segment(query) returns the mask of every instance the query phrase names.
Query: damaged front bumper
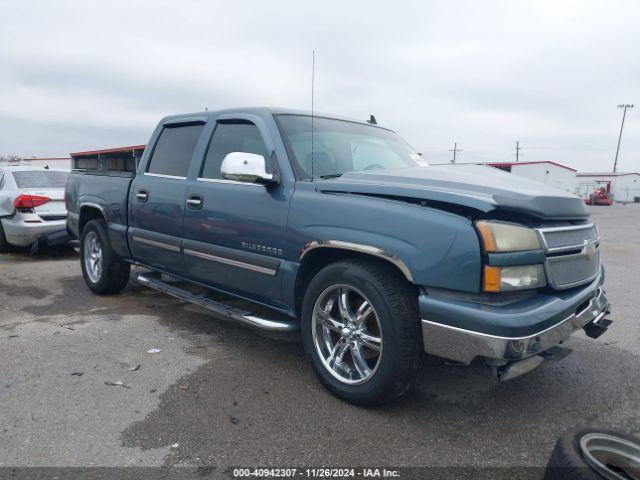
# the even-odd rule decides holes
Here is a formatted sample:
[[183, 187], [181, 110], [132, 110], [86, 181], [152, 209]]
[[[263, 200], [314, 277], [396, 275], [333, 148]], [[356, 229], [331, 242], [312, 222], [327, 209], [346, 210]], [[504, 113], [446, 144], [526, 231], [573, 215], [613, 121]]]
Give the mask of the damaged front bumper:
[[[511, 305], [503, 306], [482, 305], [433, 297], [425, 293], [420, 296], [424, 349], [427, 353], [446, 358], [462, 364], [470, 364], [475, 358], [484, 358], [489, 364], [499, 367], [504, 371], [505, 367], [540, 354], [561, 343], [577, 330], [584, 328], [590, 336], [599, 336], [610, 322], [604, 318], [609, 312], [609, 303], [601, 286], [604, 275], [602, 271], [598, 278], [586, 287], [573, 292], [542, 298], [534, 298]], [[523, 373], [537, 367], [542, 360], [532, 359], [519, 365]], [[471, 324], [473, 328], [465, 328], [463, 323]], [[453, 317], [458, 321], [453, 325]]]

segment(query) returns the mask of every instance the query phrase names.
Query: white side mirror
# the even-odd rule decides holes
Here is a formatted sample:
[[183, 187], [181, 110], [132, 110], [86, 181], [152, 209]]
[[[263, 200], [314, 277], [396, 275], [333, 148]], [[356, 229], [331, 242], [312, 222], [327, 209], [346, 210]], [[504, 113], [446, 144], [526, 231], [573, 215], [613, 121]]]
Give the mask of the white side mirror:
[[221, 165], [221, 173], [223, 178], [232, 180], [255, 183], [268, 183], [274, 181], [274, 174], [266, 172], [266, 163], [265, 159], [262, 155], [243, 152], [231, 152], [225, 156]]

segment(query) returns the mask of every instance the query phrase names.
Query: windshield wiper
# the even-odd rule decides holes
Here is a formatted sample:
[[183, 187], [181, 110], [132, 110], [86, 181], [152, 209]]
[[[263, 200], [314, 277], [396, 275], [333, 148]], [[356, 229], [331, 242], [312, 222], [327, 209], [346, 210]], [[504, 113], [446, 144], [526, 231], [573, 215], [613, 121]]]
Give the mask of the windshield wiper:
[[334, 174], [322, 175], [318, 177], [321, 179], [328, 179], [337, 178], [343, 175], [342, 173], [336, 173], [338, 174]]

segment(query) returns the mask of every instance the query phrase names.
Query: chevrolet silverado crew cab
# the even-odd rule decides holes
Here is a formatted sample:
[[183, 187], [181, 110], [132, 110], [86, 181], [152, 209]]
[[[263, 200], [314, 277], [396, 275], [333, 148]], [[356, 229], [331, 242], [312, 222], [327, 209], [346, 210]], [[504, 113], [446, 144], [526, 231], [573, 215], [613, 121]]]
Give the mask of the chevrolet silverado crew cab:
[[127, 285], [131, 264], [145, 267], [137, 277], [141, 283], [240, 322], [275, 331], [300, 330], [305, 350], [318, 378], [333, 394], [356, 404], [374, 404], [392, 400], [407, 390], [421, 365], [424, 352], [462, 364], [485, 361], [503, 381], [534, 369], [573, 332], [583, 328], [592, 338], [607, 330], [608, 303], [603, 290], [604, 271], [600, 263], [598, 234], [580, 197], [488, 167], [472, 165], [429, 166], [394, 131], [364, 122], [280, 109], [246, 108], [165, 117], [157, 126], [136, 168], [111, 169], [106, 163], [70, 174], [66, 194], [69, 231], [80, 238], [82, 274], [89, 288], [97, 294], [116, 293]]

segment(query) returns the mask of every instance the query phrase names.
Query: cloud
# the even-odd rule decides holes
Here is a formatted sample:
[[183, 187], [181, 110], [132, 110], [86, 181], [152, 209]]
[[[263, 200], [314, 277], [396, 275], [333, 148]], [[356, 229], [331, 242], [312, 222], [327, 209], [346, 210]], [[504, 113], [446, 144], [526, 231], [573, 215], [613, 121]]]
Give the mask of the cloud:
[[[640, 63], [636, 60], [640, 34], [634, 24], [640, 13], [638, 2], [540, 1], [536, 2], [458, 1], [339, 2], [259, 1], [220, 2], [188, 1], [93, 2], [24, 0], [20, 2], [0, 2], [0, 17], [4, 19], [0, 37], [0, 153], [31, 155], [59, 155], [78, 150], [145, 142], [156, 121], [165, 114], [249, 105], [277, 105], [296, 108], [309, 108], [311, 50], [316, 49], [316, 106], [320, 110], [363, 119], [373, 112], [381, 122], [397, 131], [433, 161], [447, 161], [454, 140], [462, 150], [460, 161], [511, 160], [516, 139], [520, 140], [526, 160], [549, 159], [587, 170], [611, 168], [621, 114], [615, 107], [620, 102], [640, 102]], [[622, 169], [640, 170], [640, 111], [629, 112], [619, 161]]]

